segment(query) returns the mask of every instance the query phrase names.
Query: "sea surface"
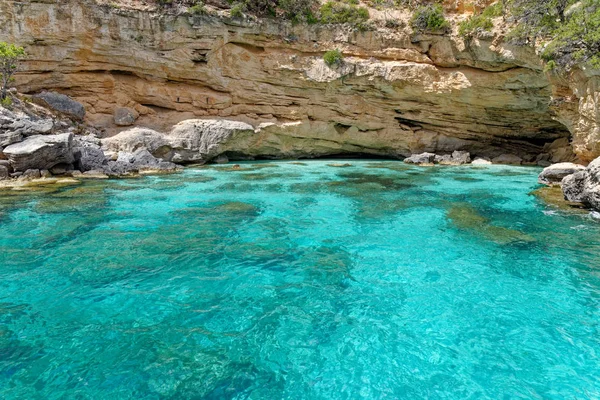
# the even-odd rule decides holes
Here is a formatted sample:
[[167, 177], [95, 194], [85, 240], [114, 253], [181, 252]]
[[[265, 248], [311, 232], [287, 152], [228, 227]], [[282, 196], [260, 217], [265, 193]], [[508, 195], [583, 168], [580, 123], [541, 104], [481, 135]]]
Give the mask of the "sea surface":
[[300, 162], [261, 162], [188, 169], [182, 174], [113, 181], [96, 181], [41, 193], [0, 192], [0, 399], [568, 399], [600, 399], [600, 225], [588, 212], [556, 208], [533, 194], [540, 169], [521, 167], [410, 167], [399, 162], [370, 160], [323, 160]]

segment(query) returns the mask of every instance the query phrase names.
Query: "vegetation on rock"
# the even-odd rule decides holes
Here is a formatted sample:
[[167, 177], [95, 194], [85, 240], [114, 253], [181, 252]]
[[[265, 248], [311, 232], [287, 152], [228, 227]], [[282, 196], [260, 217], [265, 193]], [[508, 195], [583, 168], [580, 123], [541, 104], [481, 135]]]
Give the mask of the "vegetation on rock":
[[25, 55], [23, 47], [20, 47], [13, 44], [9, 44], [5, 42], [0, 42], [0, 75], [1, 79], [0, 100], [6, 100], [8, 86], [12, 82], [14, 73], [17, 71], [19, 59]]
[[501, 2], [499, 2], [488, 7], [480, 14], [476, 14], [459, 24], [459, 34], [464, 37], [472, 37], [482, 33], [491, 31], [494, 25], [493, 22], [493, 18], [501, 16], [503, 12], [503, 8]]
[[343, 59], [343, 55], [340, 51], [336, 49], [337, 50], [332, 50], [325, 53], [323, 57], [324, 60], [327, 65], [331, 67], [332, 66], [341, 63]]
[[449, 22], [445, 18], [443, 9], [440, 4], [429, 4], [417, 8], [413, 14], [411, 21], [411, 25], [416, 31], [425, 32], [436, 32], [448, 29], [450, 26]]
[[551, 0], [542, 2], [537, 0], [506, 0], [511, 19], [518, 23], [508, 39], [520, 44], [535, 44], [540, 40], [546, 42], [542, 55], [547, 62], [547, 69], [559, 68], [568, 69], [577, 64], [587, 63], [596, 68], [600, 68], [600, 3], [596, 0]]

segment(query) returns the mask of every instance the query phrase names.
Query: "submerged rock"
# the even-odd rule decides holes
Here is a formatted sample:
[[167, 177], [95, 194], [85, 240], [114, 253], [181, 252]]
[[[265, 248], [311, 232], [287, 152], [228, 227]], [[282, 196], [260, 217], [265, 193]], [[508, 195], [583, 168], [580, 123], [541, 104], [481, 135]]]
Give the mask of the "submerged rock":
[[560, 184], [565, 177], [574, 173], [585, 170], [584, 166], [572, 163], [558, 163], [545, 168], [542, 172], [538, 177], [538, 182], [542, 184], [551, 185], [556, 185]]
[[501, 244], [508, 244], [518, 242], [532, 242], [536, 240], [528, 235], [520, 231], [499, 226], [494, 225], [485, 217], [478, 213], [478, 211], [469, 204], [455, 204], [448, 210], [447, 217], [458, 229], [474, 232], [488, 240]]

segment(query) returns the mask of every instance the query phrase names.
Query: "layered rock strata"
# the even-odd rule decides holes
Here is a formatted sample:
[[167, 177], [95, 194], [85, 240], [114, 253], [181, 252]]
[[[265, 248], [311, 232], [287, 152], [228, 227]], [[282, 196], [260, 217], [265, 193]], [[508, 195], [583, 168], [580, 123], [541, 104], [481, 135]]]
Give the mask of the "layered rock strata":
[[[553, 83], [532, 49], [509, 45], [497, 39], [463, 41], [455, 35], [415, 35], [400, 15], [400, 28], [359, 32], [346, 27], [333, 27], [294, 25], [272, 20], [257, 21], [210, 16], [170, 15], [147, 11], [101, 7], [92, 1], [68, 1], [20, 2], [8, 0], [0, 3], [0, 38], [27, 46], [28, 57], [17, 79], [20, 90], [32, 93], [52, 89], [68, 94], [86, 106], [86, 121], [105, 130], [105, 135], [112, 136], [131, 123], [160, 132], [172, 132], [180, 122], [192, 119], [228, 119], [251, 125], [245, 138], [236, 134], [232, 143], [220, 147], [234, 157], [311, 157], [350, 153], [397, 157], [425, 152], [449, 154], [457, 150], [492, 159], [506, 154], [535, 164], [568, 161], [578, 157], [585, 161], [600, 153], [594, 141], [598, 131], [596, 77], [589, 78], [581, 90], [574, 82]], [[324, 51], [339, 48], [345, 57], [341, 64], [331, 68], [321, 59]], [[568, 141], [571, 134], [575, 142], [575, 156]], [[177, 154], [183, 160], [191, 157], [180, 150]]]

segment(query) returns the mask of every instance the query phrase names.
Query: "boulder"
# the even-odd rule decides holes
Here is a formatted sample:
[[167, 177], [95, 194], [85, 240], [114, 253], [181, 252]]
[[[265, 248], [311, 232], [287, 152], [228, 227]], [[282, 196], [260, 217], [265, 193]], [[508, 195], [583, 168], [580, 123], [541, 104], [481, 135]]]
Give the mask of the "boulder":
[[540, 184], [551, 185], [556, 185], [560, 184], [565, 177], [574, 173], [585, 170], [584, 166], [572, 163], [558, 163], [547, 167], [540, 173], [538, 177], [538, 181]]
[[79, 147], [79, 153], [78, 168], [83, 172], [94, 170], [102, 170], [107, 167], [108, 161], [103, 151], [99, 147], [89, 146]]
[[436, 155], [434, 159], [434, 163], [440, 164], [443, 165], [450, 165], [453, 163], [451, 155]]
[[8, 168], [6, 166], [2, 165], [0, 165], [0, 180], [8, 179], [10, 177]]
[[250, 125], [242, 122], [223, 120], [187, 120], [181, 122], [175, 126], [169, 135], [169, 140], [173, 153], [170, 161], [178, 163], [201, 162], [206, 162], [223, 153], [228, 150], [228, 143], [232, 142], [236, 139], [241, 139], [250, 137], [255, 134], [254, 128]]
[[102, 140], [102, 148], [107, 152], [115, 153], [122, 152], [132, 153], [140, 149], [145, 149], [157, 157], [168, 158], [170, 151], [170, 145], [165, 134], [146, 128], [133, 128], [128, 130], [123, 131], [116, 135]]
[[483, 158], [477, 158], [470, 163], [473, 165], [491, 165], [492, 163], [489, 159]]
[[49, 170], [44, 169], [40, 171], [40, 176], [43, 178], [51, 178], [52, 176], [52, 175]]
[[54, 166], [50, 169], [50, 172], [54, 175], [63, 175], [67, 173], [68, 172], [73, 171], [74, 168], [72, 164], [68, 164], [62, 163]]
[[114, 114], [114, 123], [119, 126], [129, 126], [133, 125], [139, 116], [139, 114], [135, 110], [128, 108], [124, 107], [120, 107], [115, 109]]
[[47, 118], [32, 119], [28, 117], [22, 117], [15, 120], [8, 128], [12, 132], [17, 133], [24, 136], [30, 136], [34, 135], [47, 134], [51, 133], [54, 128], [54, 120]]
[[218, 164], [225, 164], [229, 163], [229, 158], [225, 155], [219, 155], [219, 156], [215, 158], [214, 162]]
[[27, 180], [38, 179], [42, 176], [39, 169], [28, 169], [18, 178], [22, 180]]
[[181, 167], [173, 163], [164, 161], [156, 158], [146, 149], [139, 149], [134, 153], [120, 152], [116, 161], [108, 161], [108, 165], [103, 170], [106, 174], [113, 176], [127, 175], [144, 171], [173, 172], [179, 170]]
[[467, 164], [471, 162], [471, 157], [469, 152], [465, 151], [454, 151], [452, 154], [452, 161], [456, 164], [460, 165]]
[[14, 172], [14, 171], [11, 164], [10, 165], [10, 161], [6, 160], [0, 160], [0, 166], [1, 166], [5, 167], [8, 171], [10, 173]]
[[15, 171], [25, 171], [28, 169], [50, 169], [54, 166], [61, 163], [71, 163], [74, 161], [72, 144], [73, 138], [73, 133], [65, 133], [63, 134], [40, 136], [32, 136], [19, 143], [13, 144], [5, 148], [3, 152], [9, 160]]
[[495, 164], [502, 164], [517, 165], [521, 165], [523, 161], [522, 158], [512, 154], [504, 154], [499, 156], [492, 159], [492, 163]]
[[405, 159], [404, 162], [408, 164], [430, 164], [434, 163], [436, 156], [435, 154], [426, 152], [419, 154], [415, 154]]
[[600, 157], [590, 163], [586, 169], [567, 176], [562, 180], [561, 185], [565, 199], [571, 202], [581, 203], [588, 207], [596, 210], [600, 210]]
[[32, 97], [34, 101], [41, 105], [63, 114], [71, 118], [81, 121], [85, 118], [85, 107], [80, 103], [65, 95], [58, 93], [45, 91]]

